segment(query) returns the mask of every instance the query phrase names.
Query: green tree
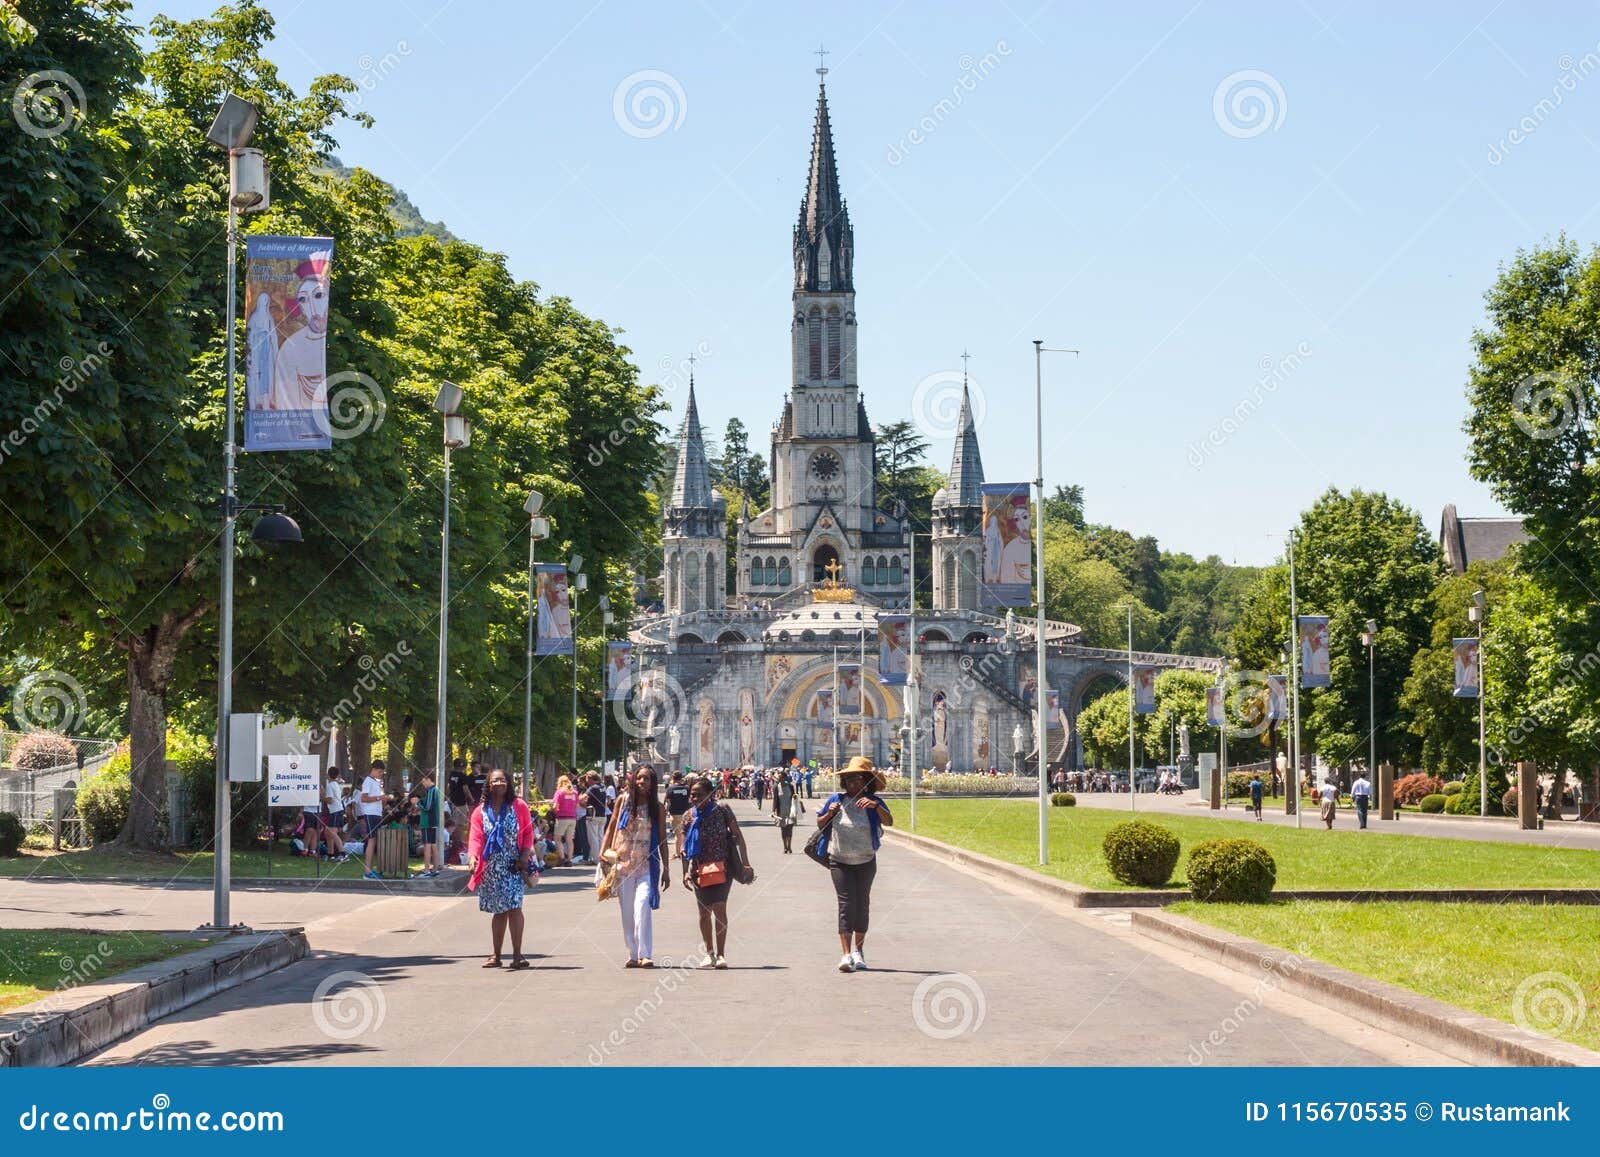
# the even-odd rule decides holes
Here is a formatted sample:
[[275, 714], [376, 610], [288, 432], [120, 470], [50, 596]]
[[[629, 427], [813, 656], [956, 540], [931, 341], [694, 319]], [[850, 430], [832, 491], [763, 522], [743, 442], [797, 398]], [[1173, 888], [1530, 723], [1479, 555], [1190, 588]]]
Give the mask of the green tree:
[[[1452, 777], [1475, 770], [1478, 763], [1478, 700], [1454, 695], [1453, 639], [1476, 633], [1467, 616], [1475, 591], [1486, 590], [1492, 603], [1498, 605], [1507, 580], [1508, 565], [1504, 561], [1472, 563], [1465, 575], [1447, 574], [1440, 579], [1429, 599], [1432, 624], [1428, 643], [1415, 652], [1399, 703], [1408, 729], [1420, 740], [1421, 768], [1433, 774]], [[1476, 796], [1476, 778], [1473, 774], [1473, 791]]]

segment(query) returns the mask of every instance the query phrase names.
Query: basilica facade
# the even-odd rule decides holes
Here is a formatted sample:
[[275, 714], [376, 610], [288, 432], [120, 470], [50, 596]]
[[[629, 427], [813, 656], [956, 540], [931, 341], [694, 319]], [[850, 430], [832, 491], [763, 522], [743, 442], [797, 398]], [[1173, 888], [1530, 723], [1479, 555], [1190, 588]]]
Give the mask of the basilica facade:
[[[635, 660], [668, 701], [653, 753], [664, 762], [697, 770], [815, 760], [824, 765], [860, 753], [882, 766], [900, 764], [909, 727], [917, 727], [919, 764], [962, 770], [1034, 765], [1035, 621], [979, 610], [982, 460], [970, 400], [964, 397], [947, 482], [933, 500], [933, 607], [915, 610], [917, 720], [907, 714], [905, 687], [885, 686], [878, 676], [877, 617], [911, 611], [913, 529], [903, 507], [882, 507], [875, 483], [875, 438], [858, 382], [853, 230], [840, 188], [825, 81], [819, 86], [805, 190], [794, 229], [790, 375], [770, 437], [771, 506], [736, 511], [735, 589], [727, 589], [727, 504], [712, 484], [693, 381], [678, 435], [674, 482], [663, 516], [663, 613], [635, 624]], [[1047, 622], [1048, 684], [1060, 691], [1061, 708], [1046, 720], [1049, 761], [1078, 763], [1073, 724], [1084, 693], [1098, 678], [1124, 678], [1126, 653], [1081, 648], [1071, 624]], [[862, 714], [834, 719], [830, 694], [840, 663], [862, 664]], [[1204, 665], [1172, 656], [1135, 656], [1162, 665]]]

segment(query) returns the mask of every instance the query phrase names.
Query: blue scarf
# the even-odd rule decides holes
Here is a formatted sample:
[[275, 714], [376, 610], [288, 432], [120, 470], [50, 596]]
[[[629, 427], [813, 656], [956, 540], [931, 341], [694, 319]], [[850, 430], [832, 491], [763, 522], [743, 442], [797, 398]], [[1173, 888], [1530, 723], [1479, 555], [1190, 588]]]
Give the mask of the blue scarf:
[[686, 859], [693, 860], [699, 855], [701, 843], [701, 824], [716, 806], [715, 798], [713, 797], [694, 810], [694, 818], [687, 831], [684, 849], [684, 855]]
[[494, 857], [507, 854], [508, 848], [513, 855], [517, 849], [519, 828], [516, 810], [511, 801], [507, 800], [497, 814], [486, 800], [482, 807], [482, 826], [484, 838], [484, 859], [488, 860]]
[[[661, 874], [661, 852], [658, 832], [652, 822], [650, 838], [648, 877], [650, 907], [654, 910], [660, 908], [659, 878]], [[631, 804], [624, 802], [619, 818], [619, 830], [626, 831], [632, 816]], [[643, 819], [650, 821], [649, 813], [645, 810]]]

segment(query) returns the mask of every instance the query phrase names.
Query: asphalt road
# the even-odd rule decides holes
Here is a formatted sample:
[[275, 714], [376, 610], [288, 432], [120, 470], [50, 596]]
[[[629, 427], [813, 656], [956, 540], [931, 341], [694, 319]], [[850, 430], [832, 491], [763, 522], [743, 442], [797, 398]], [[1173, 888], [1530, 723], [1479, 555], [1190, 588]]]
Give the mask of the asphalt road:
[[[626, 970], [616, 903], [597, 904], [584, 870], [557, 871], [529, 897], [531, 971], [483, 971], [488, 923], [473, 899], [247, 892], [235, 898], [236, 915], [260, 927], [304, 921], [313, 947], [311, 958], [158, 1023], [89, 1059], [92, 1064], [512, 1064], [525, 1065], [796, 1064], [1029, 1065], [1188, 1064], [1339, 1065], [1451, 1063], [1440, 1055], [1263, 985], [1260, 981], [1133, 936], [1122, 913], [1091, 915], [1006, 891], [896, 845], [881, 850], [866, 973], [839, 974], [833, 896], [826, 874], [799, 854], [781, 856], [777, 835], [746, 802], [737, 804], [760, 877], [753, 886], [734, 889], [728, 972], [689, 968], [700, 955], [692, 901], [676, 886], [656, 916], [657, 970]], [[79, 926], [188, 928], [206, 918], [206, 893], [121, 886], [19, 883], [0, 888], [0, 917]]]

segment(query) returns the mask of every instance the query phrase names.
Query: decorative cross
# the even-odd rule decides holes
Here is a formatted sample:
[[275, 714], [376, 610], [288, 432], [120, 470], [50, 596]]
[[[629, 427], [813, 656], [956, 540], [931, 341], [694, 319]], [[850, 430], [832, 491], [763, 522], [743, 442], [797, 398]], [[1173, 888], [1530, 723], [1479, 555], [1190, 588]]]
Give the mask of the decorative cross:
[[967, 376], [968, 364], [971, 356], [964, 348], [961, 358], [963, 362], [963, 380], [965, 384]]
[[819, 76], [825, 76], [829, 70], [827, 68], [825, 64], [825, 57], [830, 53], [823, 46], [819, 45], [819, 49], [813, 53], [819, 57], [819, 66], [816, 71]]
[[842, 572], [842, 568], [837, 559], [833, 559], [823, 570], [829, 575], [829, 581], [835, 586], [837, 586], [838, 575]]

